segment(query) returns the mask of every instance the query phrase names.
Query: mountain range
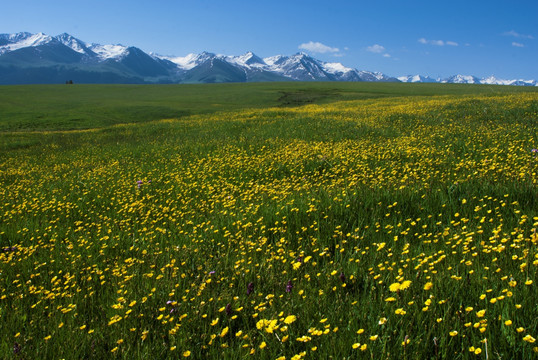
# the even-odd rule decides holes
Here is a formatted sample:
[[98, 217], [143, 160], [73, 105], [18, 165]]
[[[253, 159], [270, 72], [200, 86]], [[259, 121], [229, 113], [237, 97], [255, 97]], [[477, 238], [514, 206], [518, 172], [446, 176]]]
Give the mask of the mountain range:
[[504, 85], [525, 86], [538, 86], [538, 82], [535, 80], [525, 80], [521, 79], [513, 80], [509, 80], [497, 79], [494, 75], [486, 78], [479, 78], [475, 76], [467, 75], [457, 75], [451, 76], [445, 79], [438, 78], [434, 79], [430, 77], [418, 75], [410, 75], [406, 76], [401, 76], [396, 78], [402, 82], [410, 82], [417, 83], [415, 82], [430, 83], [447, 83], [470, 84]]
[[41, 33], [34, 34], [22, 32], [14, 34], [0, 34], [0, 84], [37, 84], [60, 83], [72, 81], [76, 83], [203, 83], [281, 81], [360, 81], [391, 82], [433, 82], [538, 86], [536, 80], [500, 80], [493, 77], [479, 79], [473, 76], [456, 75], [445, 79], [435, 79], [419, 75], [397, 77], [391, 77], [379, 72], [364, 71], [346, 67], [340, 63], [331, 63], [318, 60], [304, 53], [299, 53], [289, 56], [278, 55], [262, 59], [251, 52], [238, 56], [219, 55], [207, 52], [199, 54], [190, 54], [184, 57], [164, 56], [145, 52], [138, 48], [119, 45], [103, 45], [86, 43], [66, 33], [56, 36], [51, 36]]

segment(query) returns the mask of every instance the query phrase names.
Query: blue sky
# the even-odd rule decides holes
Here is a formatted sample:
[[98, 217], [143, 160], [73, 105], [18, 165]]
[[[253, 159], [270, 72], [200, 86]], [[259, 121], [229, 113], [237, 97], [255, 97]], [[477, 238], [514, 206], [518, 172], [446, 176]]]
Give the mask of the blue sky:
[[483, 77], [538, 79], [538, 0], [444, 1], [433, 0], [427, 1], [400, 0], [396, 1], [286, 0], [261, 1], [221, 0], [167, 0], [141, 1], [137, 0], [47, 1], [25, 0], [4, 2], [0, 15], [0, 33], [39, 32], [54, 35], [66, 32], [84, 41], [103, 44], [120, 44], [138, 47], [148, 52], [179, 56], [206, 51], [229, 55], [239, 55], [251, 50], [261, 58], [278, 54], [289, 55], [303, 51], [321, 60], [341, 63], [361, 70], [380, 71], [393, 76], [416, 74], [444, 77], [458, 73]]

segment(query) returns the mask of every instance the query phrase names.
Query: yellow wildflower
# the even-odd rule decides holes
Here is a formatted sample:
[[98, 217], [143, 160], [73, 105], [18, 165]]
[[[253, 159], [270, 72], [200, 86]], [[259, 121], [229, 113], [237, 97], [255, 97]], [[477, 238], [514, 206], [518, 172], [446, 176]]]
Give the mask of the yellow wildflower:
[[296, 321], [296, 316], [294, 315], [290, 315], [288, 316], [284, 319], [284, 323], [289, 324], [287, 325], [291, 324]]
[[427, 282], [424, 286], [424, 290], [429, 290], [433, 287], [433, 283], [429, 282]]

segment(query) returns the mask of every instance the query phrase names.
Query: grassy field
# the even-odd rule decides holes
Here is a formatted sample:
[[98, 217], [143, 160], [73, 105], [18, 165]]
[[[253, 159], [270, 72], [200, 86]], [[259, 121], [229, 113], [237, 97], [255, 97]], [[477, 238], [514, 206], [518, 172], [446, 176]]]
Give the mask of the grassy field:
[[173, 86], [0, 86], [0, 270], [0, 358], [31, 359], [208, 359], [529, 359], [538, 357], [538, 311], [537, 292], [538, 248], [538, 91], [521, 87], [420, 84], [339, 83], [270, 83]]
[[312, 103], [328, 103], [336, 101], [405, 96], [426, 96], [460, 94], [481, 94], [488, 95], [526, 92], [536, 90], [522, 87], [474, 86], [449, 84], [353, 83], [260, 83], [197, 85], [73, 85], [0, 86], [0, 115], [0, 131], [65, 130], [99, 128], [117, 124], [153, 121], [168, 118], [182, 118], [189, 115], [214, 113], [220, 111], [228, 111], [279, 106], [297, 106]]

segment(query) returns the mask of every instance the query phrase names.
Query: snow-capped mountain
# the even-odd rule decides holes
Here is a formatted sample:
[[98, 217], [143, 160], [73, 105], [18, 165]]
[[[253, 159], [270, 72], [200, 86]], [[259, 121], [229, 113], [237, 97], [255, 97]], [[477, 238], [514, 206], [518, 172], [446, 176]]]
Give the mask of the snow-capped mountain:
[[321, 61], [311, 57], [304, 53], [299, 53], [289, 56], [278, 55], [265, 58], [261, 58], [251, 52], [238, 56], [217, 55], [206, 52], [199, 54], [190, 54], [185, 57], [179, 57], [161, 56], [153, 54], [154, 57], [174, 62], [182, 70], [188, 71], [209, 61], [218, 60], [229, 64], [239, 68], [246, 74], [247, 81], [252, 80], [252, 75], [255, 74], [259, 75], [263, 73], [268, 76], [271, 75], [281, 80], [314, 81], [396, 81], [398, 80], [377, 72], [359, 71], [355, 69], [349, 68], [339, 63], [330, 63]]
[[484, 78], [480, 80], [481, 84], [500, 85], [507, 85], [528, 86], [538, 86], [538, 82], [535, 80], [525, 80], [521, 79], [513, 80], [508, 80], [498, 79], [493, 76], [491, 76], [487, 78]]
[[92, 44], [88, 46], [101, 60], [114, 59], [120, 59], [125, 56], [126, 56], [128, 52], [128, 48], [124, 46], [120, 45], [106, 45]]
[[34, 34], [23, 32], [22, 33], [12, 34], [0, 34], [0, 55], [9, 52], [28, 47], [36, 47], [50, 42], [54, 39], [49, 36], [42, 33]]
[[66, 33], [61, 34], [53, 37], [42, 33], [34, 34], [24, 32], [14, 34], [0, 34], [0, 54], [3, 54], [25, 48], [38, 48], [42, 46], [58, 45], [61, 44], [74, 51], [80, 54], [92, 57], [97, 55], [103, 59], [114, 58], [120, 56], [126, 51], [127, 47], [119, 45], [108, 45], [88, 44]]
[[268, 68], [289, 78], [295, 80], [332, 80], [328, 72], [323, 67], [323, 63], [311, 57], [304, 53], [300, 53], [290, 56], [280, 56], [277, 58], [270, 58], [271, 64]]
[[155, 54], [151, 55], [156, 59], [161, 59], [170, 61], [176, 64], [180, 69], [185, 70], [190, 70], [199, 65], [215, 57], [216, 55], [208, 52], [204, 52], [200, 54], [189, 54], [184, 57], [163, 56]]
[[65, 33], [57, 36], [50, 36], [42, 33], [34, 34], [24, 32], [15, 34], [0, 34], [0, 84], [57, 83], [72, 80], [79, 83], [140, 83], [179, 82], [181, 72], [174, 63], [161, 59], [156, 59], [135, 47], [128, 47], [121, 45], [111, 45], [89, 44]]
[[437, 79], [437, 80], [427, 76], [417, 75], [409, 75], [405, 76], [401, 76], [397, 78], [402, 82], [421, 83], [429, 83], [440, 82], [440, 79]]
[[478, 78], [474, 76], [458, 74], [444, 79], [439, 78], [435, 79], [426, 76], [418, 75], [410, 75], [398, 77], [398, 80], [402, 82], [423, 83], [446, 83], [469, 84], [499, 85], [528, 86], [538, 86], [538, 82], [535, 80], [522, 80], [524, 79], [511, 80], [497, 79], [494, 75], [486, 78]]
[[443, 80], [440, 81], [443, 83], [448, 83], [467, 84], [480, 84], [480, 79], [474, 76], [466, 75], [455, 75]]
[[138, 48], [119, 45], [104, 45], [87, 43], [65, 33], [57, 36], [50, 36], [42, 33], [34, 34], [23, 32], [15, 34], [0, 34], [0, 84], [53, 83], [58, 83], [72, 80], [76, 83], [201, 83], [224, 82], [287, 81], [351, 81], [432, 82], [455, 83], [519, 85], [534, 86], [538, 85], [535, 80], [500, 80], [493, 77], [479, 79], [473, 76], [456, 75], [445, 79], [434, 79], [418, 75], [403, 76], [398, 78], [388, 76], [382, 73], [353, 69], [338, 63], [320, 61], [304, 53], [299, 53], [289, 56], [279, 55], [263, 58], [249, 52], [239, 56], [221, 55], [205, 52], [198, 54], [189, 54], [183, 57], [158, 55], [153, 53], [148, 54]]
[[237, 65], [245, 67], [264, 68], [266, 64], [263, 59], [260, 58], [250, 51], [240, 56], [226, 56], [225, 58], [228, 62], [237, 64]]
[[[54, 38], [64, 45], [81, 54], [88, 55], [92, 54], [90, 49], [89, 49], [87, 44], [72, 36], [66, 33], [57, 36]], [[51, 37], [50, 41], [54, 40]]]

